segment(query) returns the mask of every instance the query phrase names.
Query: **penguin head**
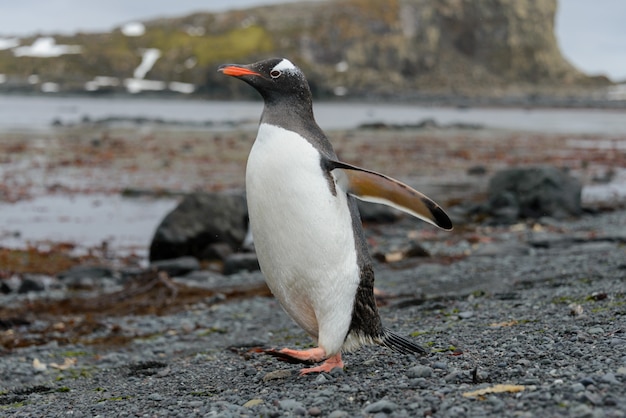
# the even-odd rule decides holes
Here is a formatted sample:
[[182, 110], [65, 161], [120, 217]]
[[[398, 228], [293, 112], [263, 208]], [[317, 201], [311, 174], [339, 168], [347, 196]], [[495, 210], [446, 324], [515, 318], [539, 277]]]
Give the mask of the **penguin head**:
[[219, 66], [218, 71], [224, 74], [238, 78], [244, 81], [256, 89], [268, 104], [274, 104], [286, 101], [291, 102], [299, 101], [301, 104], [303, 100], [309, 104], [311, 101], [311, 92], [307, 81], [302, 71], [290, 61], [285, 58], [273, 58], [245, 65], [231, 64], [226, 64]]

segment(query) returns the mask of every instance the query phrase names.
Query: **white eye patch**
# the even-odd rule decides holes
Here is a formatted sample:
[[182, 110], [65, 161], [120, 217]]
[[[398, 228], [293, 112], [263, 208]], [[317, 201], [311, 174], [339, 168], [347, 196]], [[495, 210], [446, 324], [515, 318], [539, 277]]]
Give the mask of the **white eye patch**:
[[293, 63], [286, 59], [283, 59], [282, 61], [278, 63], [275, 67], [272, 68], [272, 71], [287, 72], [296, 72], [299, 70], [298, 69]]

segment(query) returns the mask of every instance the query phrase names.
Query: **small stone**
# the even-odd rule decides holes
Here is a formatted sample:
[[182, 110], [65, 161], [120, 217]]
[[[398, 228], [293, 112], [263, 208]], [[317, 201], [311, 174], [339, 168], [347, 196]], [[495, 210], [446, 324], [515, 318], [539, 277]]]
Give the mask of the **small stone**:
[[335, 377], [336, 379], [336, 377], [345, 375], [345, 373], [344, 369], [339, 367], [334, 367], [330, 372], [330, 376]]
[[616, 376], [612, 373], [607, 373], [600, 377], [600, 381], [606, 383], [618, 385], [621, 383], [616, 379]]
[[367, 406], [364, 410], [365, 413], [379, 413], [377, 412], [391, 413], [397, 409], [397, 405], [393, 402], [386, 400], [381, 400]]
[[263, 381], [266, 382], [271, 380], [284, 379], [291, 376], [292, 372], [289, 370], [277, 370], [269, 372], [263, 377]]
[[445, 381], [449, 383], [455, 382], [460, 379], [460, 374], [458, 371], [454, 370], [448, 374], [444, 377], [444, 381]]
[[602, 401], [599, 397], [599, 396], [589, 391], [584, 391], [577, 395], [577, 400], [584, 403], [589, 404], [596, 405], [594, 406], [601, 405]]
[[349, 415], [346, 411], [340, 410], [335, 410], [329, 414], [329, 418], [345, 418], [349, 416]]
[[164, 398], [164, 396], [159, 393], [153, 393], [148, 396], [148, 399], [155, 401], [162, 401]]
[[315, 406], [310, 408], [307, 411], [310, 416], [320, 416], [322, 413], [321, 409], [318, 407]]
[[291, 411], [295, 412], [300, 409], [304, 409], [302, 403], [292, 399], [287, 399], [279, 401], [279, 405], [282, 409]]
[[580, 383], [584, 385], [585, 387], [591, 385], [595, 385], [596, 383], [592, 377], [586, 376], [588, 377], [582, 377], [584, 378], [580, 379]]
[[437, 369], [446, 370], [448, 367], [446, 363], [444, 362], [437, 362], [433, 363], [433, 369]]
[[572, 383], [571, 388], [572, 392], [577, 393], [581, 392], [585, 390], [585, 386], [582, 383], [578, 382], [573, 384]]
[[494, 395], [492, 395], [487, 397], [487, 401], [491, 404], [493, 412], [498, 412], [503, 410], [505, 406], [505, 403], [498, 397]]
[[326, 374], [325, 373], [321, 373], [315, 378], [315, 382], [318, 383], [325, 383], [329, 381], [329, 380]]
[[461, 319], [468, 319], [470, 318], [475, 314], [471, 311], [465, 311], [459, 313], [458, 316]]
[[622, 366], [620, 366], [617, 370], [617, 374], [624, 375], [626, 375], [626, 367]]
[[579, 418], [589, 418], [593, 417], [593, 409], [590, 407], [584, 404], [579, 404], [577, 405], [572, 407], [569, 411], [569, 416]]
[[415, 366], [407, 370], [407, 377], [412, 378], [419, 378], [430, 377], [432, 374], [433, 369], [427, 366]]
[[603, 328], [596, 326], [588, 329], [588, 333], [594, 335], [601, 334], [605, 333], [604, 332]]
[[247, 408], [251, 408], [255, 406], [259, 405], [263, 403], [263, 401], [264, 400], [256, 398], [258, 399], [252, 399], [244, 403], [243, 407]]

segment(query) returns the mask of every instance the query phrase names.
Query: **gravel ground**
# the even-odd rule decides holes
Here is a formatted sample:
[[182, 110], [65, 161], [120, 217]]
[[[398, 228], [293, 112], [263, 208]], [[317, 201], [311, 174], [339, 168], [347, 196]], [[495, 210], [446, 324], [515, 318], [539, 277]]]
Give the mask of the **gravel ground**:
[[[429, 357], [404, 357], [380, 347], [368, 347], [345, 356], [346, 370], [299, 377], [299, 367], [259, 353], [257, 347], [306, 347], [312, 342], [262, 289], [261, 273], [242, 273], [226, 277], [210, 271], [196, 271], [172, 280], [179, 288], [177, 296], [163, 283], [132, 282], [130, 273], [71, 279], [78, 295], [108, 299], [150, 288], [155, 292], [116, 305], [107, 302], [83, 313], [66, 300], [69, 278], [23, 276], [44, 291], [0, 295], [0, 311], [20, 313], [0, 318], [0, 416], [224, 416], [525, 416], [626, 417], [626, 209], [617, 209], [562, 222], [550, 218], [509, 226], [461, 225], [452, 233], [439, 232], [408, 219], [389, 225], [370, 225], [366, 231], [377, 261], [377, 288], [382, 292], [380, 309], [385, 325], [431, 349]], [[83, 127], [44, 134], [47, 147], [41, 147], [41, 138], [14, 134], [0, 136], [0, 150], [9, 155], [0, 174], [0, 197], [9, 202], [52, 193], [101, 193], [208, 190], [213, 191], [241, 187], [251, 133], [175, 133], [158, 130], [101, 130]], [[333, 134], [335, 147], [346, 161], [378, 170], [407, 181], [448, 207], [456, 222], [458, 203], [481, 198], [488, 176], [467, 174], [471, 171], [495, 172], [499, 168], [531, 164], [549, 164], [567, 168], [584, 183], [583, 198], [614, 193], [606, 185], [623, 187], [623, 155], [617, 147], [606, 150], [604, 136], [543, 135], [492, 130], [460, 131], [453, 130], [363, 131]], [[406, 257], [426, 250], [431, 257]]]
[[[221, 416], [331, 416], [522, 416], [623, 417], [626, 411], [626, 210], [616, 210], [569, 221], [544, 220], [505, 227], [477, 227], [447, 235], [431, 235], [407, 221], [367, 230], [369, 235], [385, 238], [381, 248], [391, 251], [411, 237], [421, 242], [433, 256], [377, 264], [377, 285], [384, 295], [381, 299], [383, 323], [394, 331], [409, 336], [432, 350], [430, 356], [419, 358], [398, 355], [380, 347], [369, 347], [345, 356], [346, 370], [299, 377], [299, 367], [256, 352], [253, 347], [294, 347], [311, 344], [309, 338], [285, 315], [272, 297], [257, 296], [230, 299], [206, 298], [170, 314], [108, 317], [93, 334], [109, 335], [111, 330], [134, 337], [121, 346], [55, 342], [7, 350], [0, 355], [0, 414], [7, 417], [54, 416]], [[194, 272], [194, 280], [204, 276], [207, 282], [258, 283], [263, 279], [259, 273], [242, 273], [228, 278], [207, 272]], [[27, 333], [46, 324], [36, 322], [13, 331]], [[193, 278], [181, 278], [178, 283], [190, 282]]]

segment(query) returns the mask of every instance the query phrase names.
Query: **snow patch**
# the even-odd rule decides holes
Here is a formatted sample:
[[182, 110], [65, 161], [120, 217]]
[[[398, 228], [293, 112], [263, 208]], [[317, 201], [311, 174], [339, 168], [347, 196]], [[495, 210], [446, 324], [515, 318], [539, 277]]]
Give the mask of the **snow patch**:
[[121, 27], [121, 31], [125, 36], [132, 37], [138, 37], [144, 35], [146, 30], [145, 25], [140, 22], [130, 22], [125, 24]]
[[12, 49], [14, 56], [19, 57], [37, 57], [41, 58], [56, 57], [67, 54], [76, 54], [81, 53], [82, 47], [78, 45], [57, 45], [55, 39], [52, 37], [40, 37], [34, 41], [32, 45], [16, 47]]
[[133, 78], [129, 78], [124, 80], [124, 85], [129, 93], [134, 94], [144, 91], [160, 91], [166, 89], [166, 83], [162, 81], [152, 80], [146, 80]]
[[169, 90], [185, 94], [190, 94], [194, 92], [195, 90], [195, 85], [190, 83], [176, 82], [170, 82], [168, 86]]
[[152, 68], [161, 55], [160, 49], [153, 48], [149, 48], [142, 51], [142, 61], [139, 66], [135, 70], [133, 76], [137, 79], [143, 79], [146, 75]]
[[95, 76], [94, 79], [85, 83], [85, 90], [90, 91], [96, 91], [103, 87], [114, 87], [119, 86], [120, 82], [117, 77], [101, 76]]
[[55, 93], [60, 91], [60, 87], [58, 83], [50, 82], [43, 82], [41, 86], [41, 91], [44, 93]]
[[15, 38], [0, 38], [0, 50], [12, 49], [20, 45], [19, 39]]

